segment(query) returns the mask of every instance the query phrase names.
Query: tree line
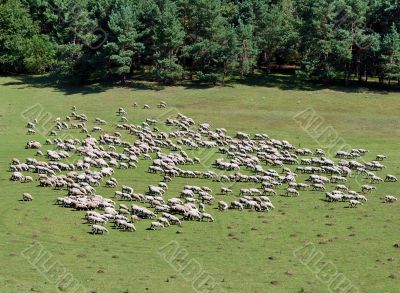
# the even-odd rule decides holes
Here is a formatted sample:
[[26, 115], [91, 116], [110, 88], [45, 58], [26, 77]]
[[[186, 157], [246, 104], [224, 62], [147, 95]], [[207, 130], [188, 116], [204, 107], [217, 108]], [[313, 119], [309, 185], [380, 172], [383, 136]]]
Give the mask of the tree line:
[[296, 75], [304, 79], [325, 81], [340, 80], [348, 81], [353, 80], [366, 81], [372, 77], [382, 82], [400, 83], [400, 3], [396, 0], [0, 0], [0, 73], [51, 73], [63, 79], [73, 80], [81, 83], [96, 80], [111, 80], [123, 83], [140, 72], [165, 83], [173, 83], [180, 80], [193, 79], [215, 84], [224, 82], [232, 76], [243, 78], [257, 70], [263, 70], [267, 74], [274, 65], [296, 65]]

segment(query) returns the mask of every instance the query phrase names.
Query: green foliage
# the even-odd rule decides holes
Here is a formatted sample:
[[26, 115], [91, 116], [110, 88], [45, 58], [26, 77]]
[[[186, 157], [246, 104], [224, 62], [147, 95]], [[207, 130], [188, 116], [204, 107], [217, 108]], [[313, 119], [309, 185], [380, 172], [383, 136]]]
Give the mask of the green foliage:
[[118, 0], [112, 10], [108, 24], [108, 26], [113, 34], [105, 46], [105, 48], [109, 53], [108, 59], [109, 63], [109, 72], [113, 75], [119, 76], [123, 83], [125, 82], [127, 74], [129, 74], [131, 70], [133, 60], [132, 58], [136, 52], [141, 48], [140, 44], [136, 42], [138, 35], [136, 29], [138, 23], [137, 20], [137, 14], [135, 8], [128, 1], [122, 0]]
[[47, 70], [51, 69], [55, 61], [55, 56], [56, 52], [53, 44], [47, 36], [38, 35], [34, 35], [26, 45], [24, 53], [24, 64], [27, 71], [35, 73], [43, 73]]
[[184, 72], [183, 67], [179, 64], [178, 53], [183, 44], [185, 34], [182, 25], [177, 17], [177, 6], [170, 0], [160, 0], [158, 3], [157, 15], [155, 19], [155, 27], [153, 37], [155, 51], [154, 58], [156, 65], [156, 72], [158, 77], [165, 83], [172, 83], [181, 78]]
[[[51, 58], [50, 47], [44, 36], [38, 36], [39, 28], [32, 20], [26, 7], [22, 5], [19, 0], [9, 0], [0, 4], [0, 72], [22, 72], [26, 71], [33, 72], [40, 72], [48, 67], [52, 62]], [[40, 60], [37, 61], [32, 58], [38, 58], [46, 62], [43, 65], [39, 64]], [[46, 56], [48, 53], [50, 56]]]
[[384, 76], [391, 80], [397, 80], [400, 84], [400, 34], [396, 28], [394, 23], [391, 28], [391, 32], [386, 35], [385, 36], [382, 43], [382, 64], [383, 72]]
[[353, 0], [252, 0], [242, 1], [220, 0], [14, 0], [3, 0], [0, 5], [0, 72], [53, 72], [64, 78], [78, 79], [82, 82], [112, 77], [122, 82], [149, 67], [163, 82], [171, 83], [183, 78], [195, 78], [214, 83], [222, 83], [232, 75], [237, 75], [243, 78], [258, 68], [267, 73], [276, 65], [290, 65], [299, 68], [297, 72], [299, 77], [324, 81], [340, 79], [347, 81], [354, 79], [363, 80], [371, 76], [378, 76], [380, 81], [397, 79], [398, 72], [393, 30], [400, 31], [400, 7], [395, 0], [375, 1]]
[[167, 84], [171, 84], [180, 79], [183, 75], [184, 71], [181, 65], [178, 63], [176, 58], [172, 57], [171, 58], [167, 58], [158, 60], [157, 67], [157, 75], [160, 79], [163, 82]]

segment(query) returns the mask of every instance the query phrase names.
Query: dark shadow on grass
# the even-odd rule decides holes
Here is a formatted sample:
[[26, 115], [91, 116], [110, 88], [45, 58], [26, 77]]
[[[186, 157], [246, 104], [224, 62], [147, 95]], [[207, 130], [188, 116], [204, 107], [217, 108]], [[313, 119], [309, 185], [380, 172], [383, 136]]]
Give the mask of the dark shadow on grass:
[[8, 82], [1, 85], [6, 86], [13, 86], [18, 88], [16, 89], [39, 88], [51, 88], [66, 95], [81, 94], [85, 95], [90, 94], [94, 94], [104, 92], [110, 89], [115, 88], [123, 88], [135, 90], [146, 90], [159, 91], [164, 89], [164, 86], [155, 82], [139, 81], [132, 81], [128, 82], [124, 85], [117, 83], [113, 83], [105, 81], [99, 83], [95, 83], [84, 85], [75, 85], [70, 83], [62, 82], [51, 76], [41, 76], [21, 75], [13, 77], [17, 80], [16, 81]]
[[[366, 82], [350, 81], [348, 85], [342, 80], [326, 83], [306, 81], [297, 78], [295, 74], [291, 74], [275, 72], [269, 74], [262, 72], [247, 76], [243, 81], [238, 77], [234, 77], [227, 81], [224, 86], [219, 84], [215, 85], [211, 83], [204, 83], [196, 80], [192, 81], [186, 80], [175, 84], [175, 86], [181, 86], [185, 89], [202, 90], [218, 87], [233, 87], [237, 84], [241, 84], [249, 86], [266, 87], [271, 87], [278, 88], [282, 90], [297, 90], [308, 91], [329, 90], [350, 93], [361, 93], [367, 91], [382, 94], [387, 94], [390, 92], [400, 92], [400, 86], [390, 86], [386, 84], [380, 84], [377, 82]], [[66, 95], [81, 94], [93, 94], [100, 93], [113, 88], [124, 88], [134, 90], [141, 90], [160, 91], [169, 86], [164, 85], [146, 76], [136, 76], [130, 80], [123, 84], [110, 80], [95, 82], [83, 85], [76, 85], [59, 79], [50, 75], [17, 75], [12, 77], [17, 81], [13, 81], [2, 84], [4, 86], [13, 86], [19, 89], [34, 88], [52, 88]]]
[[274, 87], [283, 90], [297, 90], [308, 91], [329, 90], [350, 93], [361, 93], [367, 91], [382, 94], [387, 94], [390, 92], [400, 92], [400, 86], [390, 86], [386, 84], [381, 84], [377, 82], [367, 82], [349, 81], [347, 86], [345, 84], [345, 80], [341, 80], [326, 82], [325, 83], [318, 81], [305, 81], [297, 78], [295, 74], [280, 74], [279, 72], [270, 74], [262, 73], [251, 75], [242, 80], [239, 78], [232, 78], [226, 85], [241, 84], [249, 86], [268, 87]]

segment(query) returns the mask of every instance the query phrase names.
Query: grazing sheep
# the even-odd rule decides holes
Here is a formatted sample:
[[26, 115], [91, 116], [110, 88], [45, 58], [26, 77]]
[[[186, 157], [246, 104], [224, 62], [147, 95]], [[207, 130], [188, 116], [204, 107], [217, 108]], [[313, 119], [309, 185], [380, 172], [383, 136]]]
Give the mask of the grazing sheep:
[[109, 233], [109, 231], [104, 227], [99, 225], [93, 224], [92, 227], [92, 234], [100, 234]]
[[263, 191], [264, 191], [263, 194], [266, 195], [276, 195], [276, 191], [271, 188], [264, 188]]
[[136, 226], [135, 228], [134, 224], [126, 222], [123, 226], [123, 229], [126, 231], [136, 231]]
[[299, 196], [299, 192], [295, 189], [291, 188], [287, 188], [285, 194], [287, 196], [295, 196], [295, 197]]
[[395, 175], [387, 174], [384, 181], [389, 182], [397, 182], [397, 177]]
[[[363, 149], [355, 149], [337, 152], [336, 157], [342, 158], [337, 162], [329, 159], [321, 148], [313, 152], [306, 148], [297, 149], [288, 142], [274, 139], [263, 133], [257, 133], [253, 135], [238, 131], [232, 138], [224, 128], [213, 129], [209, 123], [196, 124], [193, 119], [180, 114], [173, 118], [167, 118], [163, 123], [172, 129], [161, 132], [156, 119], [148, 118], [138, 124], [128, 124], [127, 114], [125, 108], [119, 107], [116, 113], [120, 120], [112, 134], [105, 133], [100, 126], [107, 125], [107, 122], [99, 117], [95, 118], [94, 125], [89, 125], [87, 115], [74, 112], [63, 122], [59, 117], [49, 135], [57, 135], [56, 131], [66, 131], [71, 128], [78, 129], [86, 133], [86, 138], [81, 140], [67, 137], [61, 138], [46, 139], [46, 145], [52, 146], [52, 150], [41, 151], [41, 144], [36, 141], [27, 141], [26, 149], [37, 149], [37, 157], [27, 159], [25, 164], [14, 158], [10, 166], [11, 180], [23, 182], [33, 182], [32, 176], [24, 176], [22, 172], [37, 172], [40, 186], [67, 191], [68, 195], [58, 198], [56, 203], [65, 207], [87, 211], [85, 218], [92, 226], [92, 234], [103, 234], [109, 231], [101, 225], [111, 221], [117, 228], [127, 231], [137, 231], [133, 223], [143, 219], [154, 219], [150, 226], [151, 231], [174, 225], [181, 225], [181, 221], [177, 216], [183, 216], [183, 220], [200, 221], [214, 221], [213, 217], [204, 211], [206, 204], [216, 206], [221, 211], [232, 209], [265, 212], [272, 211], [274, 207], [267, 195], [276, 195], [277, 187], [285, 184], [284, 196], [299, 196], [299, 190], [308, 190], [325, 191], [325, 187], [330, 183], [337, 184], [334, 191], [325, 193], [326, 202], [348, 202], [350, 207], [357, 207], [367, 201], [367, 197], [349, 189], [344, 184], [351, 180], [352, 171], [362, 175], [372, 183], [389, 182], [397, 182], [397, 178], [389, 173], [383, 180], [374, 173], [386, 167], [379, 162], [387, 158], [382, 155], [376, 156], [376, 161], [360, 162], [355, 161], [368, 151]], [[118, 168], [118, 174], [141, 163], [140, 158], [150, 161], [148, 172], [164, 178], [157, 186], [150, 185], [146, 195], [135, 193], [133, 187], [122, 185], [121, 191], [115, 191], [115, 197], [119, 200], [126, 200], [144, 203], [147, 207], [135, 205], [128, 207], [96, 194], [95, 186], [117, 187], [118, 182], [113, 176], [114, 168]], [[170, 182], [173, 178], [179, 178], [183, 180], [205, 180], [234, 183], [239, 181], [259, 188], [240, 188], [240, 199], [228, 203], [221, 201], [214, 205], [212, 191], [209, 187], [185, 185], [178, 198], [169, 198], [165, 204], [163, 196], [168, 190], [166, 182]], [[213, 149], [226, 157], [217, 159], [211, 168], [233, 172], [219, 175], [213, 171], [194, 167], [201, 161], [191, 153], [200, 149]], [[35, 134], [37, 121], [27, 123], [27, 133]], [[307, 174], [309, 183], [295, 182], [299, 173]], [[62, 163], [62, 160], [74, 156], [82, 156], [77, 162]], [[233, 193], [232, 188], [222, 187], [219, 194], [229, 195]], [[377, 189], [370, 185], [362, 185], [363, 194]], [[396, 202], [395, 196], [385, 196], [385, 202]], [[88, 129], [99, 133], [97, 138], [88, 133]], [[165, 108], [167, 103], [160, 101], [158, 108]], [[93, 211], [104, 210], [104, 214]], [[144, 104], [144, 110], [151, 106]], [[194, 168], [184, 168], [189, 164]], [[76, 119], [76, 123], [69, 122]], [[32, 200], [27, 197], [23, 200]], [[297, 165], [292, 167], [286, 165]]]
[[312, 189], [312, 190], [325, 191], [325, 186], [322, 184], [316, 183], [311, 185]]
[[393, 203], [398, 200], [397, 199], [395, 196], [390, 195], [386, 195], [384, 199], [385, 201], [385, 202], [389, 203]]
[[21, 182], [26, 183], [33, 182], [33, 178], [30, 176], [24, 176], [22, 180], [21, 181]]
[[222, 187], [220, 191], [222, 195], [223, 194], [224, 194], [228, 195], [232, 193], [232, 190], [228, 188], [224, 187]]
[[164, 228], [164, 225], [162, 223], [158, 222], [151, 222], [150, 229], [151, 230], [156, 230]]
[[170, 226], [170, 224], [168, 220], [169, 219], [167, 219], [163, 217], [159, 218], [158, 221], [162, 224], [163, 224], [164, 227], [166, 227]]
[[376, 161], [382, 161], [387, 157], [384, 155], [377, 155], [376, 157]]
[[22, 199], [24, 200], [22, 201], [32, 201], [33, 199], [32, 195], [28, 193], [23, 193]]
[[170, 215], [169, 219], [171, 223], [172, 224], [180, 226], [182, 226], [182, 223], [181, 222], [176, 216]]
[[339, 184], [337, 185], [336, 185], [335, 189], [341, 191], [348, 191], [348, 189], [345, 185]]
[[219, 201], [218, 204], [218, 208], [220, 211], [224, 211], [228, 209], [228, 205], [227, 203], [223, 201]]
[[360, 205], [363, 205], [363, 203], [357, 200], [351, 199], [349, 202], [349, 206], [350, 208], [354, 208]]
[[378, 176], [375, 175], [371, 177], [371, 183], [379, 183], [384, 181], [383, 179]]
[[366, 185], [362, 185], [361, 189], [363, 193], [371, 192], [371, 191], [376, 189], [376, 187], [374, 186]]
[[18, 172], [13, 172], [10, 178], [11, 181], [22, 181], [24, 177], [22, 173]]
[[122, 192], [125, 193], [132, 194], [134, 193], [134, 189], [132, 187], [124, 185], [122, 185]]
[[244, 206], [243, 208], [243, 204], [237, 201], [233, 201], [232, 203], [231, 201], [231, 209], [236, 209], [243, 210]]
[[210, 214], [206, 213], [201, 213], [201, 220], [202, 222], [204, 218], [205, 219], [208, 221], [214, 222], [214, 219]]

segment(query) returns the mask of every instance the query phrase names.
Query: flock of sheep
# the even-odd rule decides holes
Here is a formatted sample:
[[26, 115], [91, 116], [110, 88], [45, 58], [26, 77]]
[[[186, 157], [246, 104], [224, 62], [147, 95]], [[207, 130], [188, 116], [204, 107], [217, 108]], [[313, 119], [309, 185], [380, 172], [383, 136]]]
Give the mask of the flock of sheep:
[[[121, 107], [116, 112], [121, 121], [112, 134], [104, 132], [101, 125], [108, 125], [106, 120], [96, 117], [90, 132], [88, 116], [72, 107], [73, 112], [63, 119], [57, 118], [54, 126], [44, 144], [49, 148], [46, 152], [39, 141], [31, 140], [26, 143], [26, 149], [36, 149], [36, 158], [28, 158], [22, 163], [16, 158], [12, 159], [10, 166], [11, 175], [10, 180], [28, 183], [37, 180], [39, 185], [65, 191], [65, 196], [57, 198], [56, 205], [86, 211], [85, 221], [91, 225], [93, 234], [103, 234], [109, 231], [105, 226], [109, 223], [116, 229], [127, 231], [136, 231], [135, 222], [145, 219], [150, 219], [149, 229], [156, 230], [175, 225], [181, 226], [184, 221], [203, 221], [214, 222], [214, 217], [205, 210], [215, 204], [220, 213], [232, 209], [241, 211], [245, 209], [267, 213], [275, 208], [269, 197], [278, 195], [296, 197], [304, 190], [323, 191], [327, 202], [348, 202], [348, 207], [357, 207], [368, 201], [366, 195], [376, 189], [377, 183], [398, 181], [394, 175], [388, 174], [383, 179], [374, 172], [386, 168], [381, 162], [387, 157], [377, 154], [375, 161], [362, 163], [356, 160], [369, 152], [363, 148], [336, 152], [337, 163], [326, 157], [323, 150], [297, 149], [287, 141], [274, 139], [263, 133], [258, 133], [251, 137], [248, 133], [237, 132], [235, 136], [229, 136], [224, 128], [212, 129], [209, 123], [202, 123], [197, 126], [193, 119], [181, 114], [165, 120], [166, 131], [162, 131], [155, 125], [162, 123], [154, 119], [148, 119], [140, 124], [129, 124], [126, 110]], [[156, 185], [148, 185], [148, 190], [142, 193], [135, 191], [135, 187], [120, 184], [114, 176], [115, 169], [135, 169], [142, 160], [152, 160], [147, 173], [162, 174], [163, 180]], [[230, 184], [243, 181], [251, 187], [241, 189], [232, 201], [215, 200], [216, 193], [206, 186], [185, 185], [179, 194], [167, 198], [168, 184], [174, 177], [200, 178], [206, 181], [217, 181], [224, 185], [217, 194], [231, 199], [234, 193]], [[222, 157], [207, 165], [215, 170], [200, 171], [186, 170], [184, 165], [208, 164], [195, 157], [190, 157], [184, 150], [200, 150], [213, 149]], [[362, 186], [360, 191], [351, 190], [346, 184], [355, 172], [371, 182]], [[87, 136], [81, 140], [77, 138], [61, 139], [56, 136], [70, 129], [78, 129]], [[98, 194], [95, 189], [100, 186], [114, 188], [112, 199]], [[27, 125], [29, 135], [35, 134], [36, 120], [32, 120]], [[383, 198], [386, 203], [393, 203], [398, 199], [392, 195], [387, 195]], [[34, 196], [25, 192], [21, 200], [32, 201]], [[305, 182], [297, 182], [298, 174], [308, 174]], [[333, 190], [326, 190], [331, 183], [336, 184]], [[161, 101], [158, 107], [165, 108], [167, 104]], [[27, 172], [37, 174], [35, 178]], [[151, 108], [145, 104], [144, 109]]]

